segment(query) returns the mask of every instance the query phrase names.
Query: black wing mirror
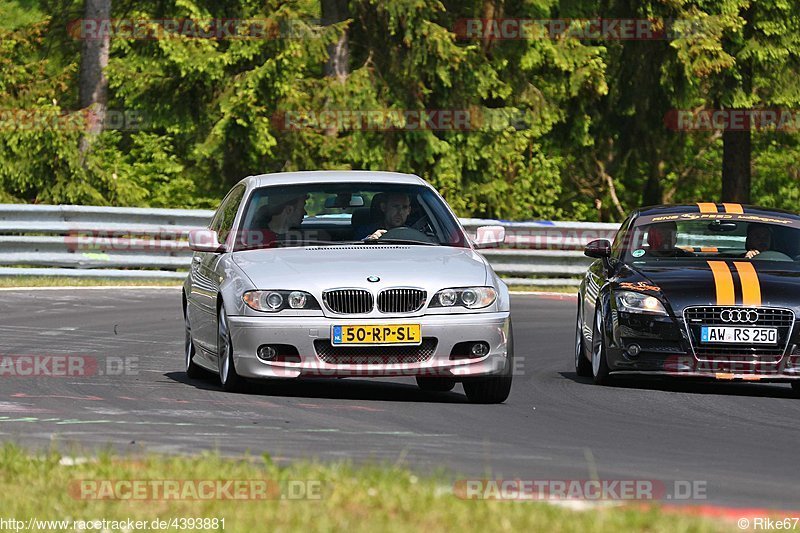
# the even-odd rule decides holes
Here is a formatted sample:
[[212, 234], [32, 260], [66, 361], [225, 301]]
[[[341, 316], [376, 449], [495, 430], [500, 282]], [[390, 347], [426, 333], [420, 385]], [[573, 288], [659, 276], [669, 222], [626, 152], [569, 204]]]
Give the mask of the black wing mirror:
[[606, 259], [611, 257], [611, 243], [605, 239], [599, 239], [589, 242], [585, 248], [584, 253], [588, 257], [600, 259]]

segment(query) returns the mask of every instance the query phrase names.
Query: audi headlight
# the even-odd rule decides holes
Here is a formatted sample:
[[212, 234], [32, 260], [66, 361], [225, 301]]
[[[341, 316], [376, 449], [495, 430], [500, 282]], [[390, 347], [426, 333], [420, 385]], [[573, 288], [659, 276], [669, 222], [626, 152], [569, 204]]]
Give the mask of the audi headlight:
[[659, 315], [667, 315], [666, 309], [661, 301], [656, 297], [641, 293], [630, 291], [619, 291], [615, 293], [617, 306], [620, 311], [632, 313]]
[[496, 291], [491, 287], [467, 287], [465, 288], [450, 288], [439, 291], [433, 298], [429, 307], [433, 308], [438, 307], [451, 307], [458, 306], [465, 307], [469, 309], [478, 309], [487, 307], [494, 303], [496, 299]]
[[277, 312], [286, 309], [320, 309], [316, 299], [309, 293], [302, 291], [268, 290], [254, 290], [245, 292], [242, 297], [243, 300], [248, 307], [257, 311], [272, 312]]

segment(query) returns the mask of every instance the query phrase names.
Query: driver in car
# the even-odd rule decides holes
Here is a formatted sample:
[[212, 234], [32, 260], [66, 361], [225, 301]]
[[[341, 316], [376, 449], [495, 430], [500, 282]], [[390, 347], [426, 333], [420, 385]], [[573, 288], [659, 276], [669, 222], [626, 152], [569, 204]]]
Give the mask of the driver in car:
[[378, 239], [385, 234], [388, 230], [405, 226], [411, 211], [411, 203], [408, 194], [402, 193], [389, 193], [379, 204], [379, 208], [383, 215], [383, 219], [381, 223], [375, 224], [364, 233], [370, 233], [364, 238], [370, 240], [374, 240]]

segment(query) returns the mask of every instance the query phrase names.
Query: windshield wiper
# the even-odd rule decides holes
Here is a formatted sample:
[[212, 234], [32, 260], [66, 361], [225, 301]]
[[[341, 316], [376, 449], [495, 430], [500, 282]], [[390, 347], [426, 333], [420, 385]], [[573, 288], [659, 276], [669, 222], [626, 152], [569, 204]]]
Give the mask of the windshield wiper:
[[280, 240], [257, 244], [249, 245], [242, 245], [242, 247], [235, 250], [238, 251], [245, 251], [261, 249], [276, 248], [288, 248], [293, 247], [339, 245], [343, 243], [336, 241], [312, 240], [299, 240], [282, 241]]
[[419, 245], [438, 246], [439, 244], [428, 241], [424, 241], [409, 239], [385, 239], [374, 239], [364, 240], [363, 242], [367, 243], [384, 244], [406, 244]]
[[341, 241], [315, 240], [308, 240], [304, 239], [296, 242], [292, 241], [285, 243], [286, 245], [295, 246], [306, 246], [310, 245], [325, 246], [335, 246], [343, 244]]

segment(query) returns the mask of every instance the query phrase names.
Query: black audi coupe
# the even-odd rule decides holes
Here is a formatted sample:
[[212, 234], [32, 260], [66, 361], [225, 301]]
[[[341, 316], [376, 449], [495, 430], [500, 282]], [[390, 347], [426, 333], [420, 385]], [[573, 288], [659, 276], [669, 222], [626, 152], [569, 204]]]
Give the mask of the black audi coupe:
[[591, 241], [584, 253], [594, 259], [579, 287], [574, 366], [579, 376], [593, 377], [595, 383], [606, 384], [617, 375], [632, 374], [769, 382], [791, 382], [795, 392], [800, 392], [800, 216], [789, 212], [732, 204], [701, 203], [690, 205], [660, 206], [637, 209], [623, 222], [612, 244], [606, 240]]

